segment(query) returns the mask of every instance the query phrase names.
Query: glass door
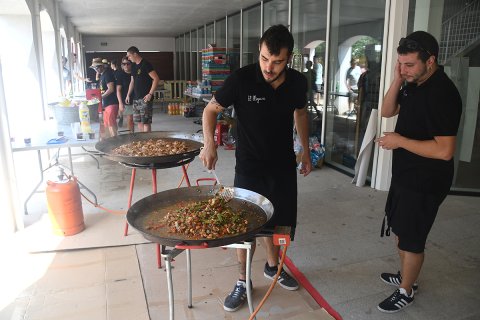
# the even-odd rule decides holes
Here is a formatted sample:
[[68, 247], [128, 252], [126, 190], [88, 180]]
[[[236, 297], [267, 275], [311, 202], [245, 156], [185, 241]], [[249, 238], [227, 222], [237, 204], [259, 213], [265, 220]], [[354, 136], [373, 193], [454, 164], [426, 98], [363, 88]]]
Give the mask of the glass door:
[[[380, 78], [380, 69], [383, 44], [383, 38], [385, 7], [385, 1], [379, 0], [371, 0], [363, 2], [361, 9], [357, 3], [347, 0], [331, 1], [331, 25], [329, 42], [328, 75], [325, 85], [325, 135], [326, 161], [338, 168], [352, 174], [361, 148], [363, 138], [372, 110], [378, 109]], [[371, 171], [373, 156], [371, 156], [368, 174], [371, 177]]]

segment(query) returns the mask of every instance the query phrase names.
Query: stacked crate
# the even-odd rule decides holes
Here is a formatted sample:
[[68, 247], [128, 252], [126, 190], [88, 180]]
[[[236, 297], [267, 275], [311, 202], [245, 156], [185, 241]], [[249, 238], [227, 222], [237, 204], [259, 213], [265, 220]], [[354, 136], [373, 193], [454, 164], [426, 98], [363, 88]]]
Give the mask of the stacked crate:
[[210, 48], [202, 49], [202, 77], [203, 81], [208, 81], [211, 87], [211, 92], [214, 93], [221, 87], [222, 87], [225, 80], [230, 74], [230, 66], [227, 60], [227, 48], [208, 47]]

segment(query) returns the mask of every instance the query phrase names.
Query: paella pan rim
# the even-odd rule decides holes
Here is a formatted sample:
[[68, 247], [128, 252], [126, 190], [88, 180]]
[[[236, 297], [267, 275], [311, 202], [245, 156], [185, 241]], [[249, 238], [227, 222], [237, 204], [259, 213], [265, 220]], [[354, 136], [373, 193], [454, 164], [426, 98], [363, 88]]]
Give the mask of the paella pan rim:
[[198, 187], [189, 187], [166, 190], [146, 197], [138, 201], [131, 206], [127, 213], [127, 222], [147, 239], [153, 242], [168, 246], [185, 245], [198, 245], [207, 243], [208, 247], [214, 247], [226, 245], [252, 238], [264, 228], [273, 215], [273, 205], [268, 199], [261, 195], [252, 191], [240, 188], [232, 188], [234, 192], [234, 199], [247, 202], [256, 206], [259, 212], [261, 211], [266, 221], [250, 227], [248, 231], [244, 233], [231, 236], [213, 239], [186, 239], [174, 234], [166, 236], [161, 236], [149, 231], [144, 228], [143, 223], [144, 218], [153, 211], [185, 201], [194, 200], [200, 200], [213, 195], [219, 190], [220, 186], [200, 186]]
[[[125, 163], [137, 164], [141, 165], [145, 164], [160, 163], [181, 163], [182, 160], [195, 157], [200, 153], [200, 149], [203, 145], [203, 143], [199, 141], [190, 139], [196, 135], [187, 133], [164, 131], [154, 131], [150, 132], [143, 132], [120, 135], [108, 138], [98, 142], [95, 145], [95, 149], [105, 157], [113, 161]], [[113, 149], [122, 145], [138, 141], [144, 141], [149, 139], [160, 139], [182, 141], [186, 143], [189, 151], [173, 155], [151, 156], [147, 157], [125, 156], [111, 153]]]

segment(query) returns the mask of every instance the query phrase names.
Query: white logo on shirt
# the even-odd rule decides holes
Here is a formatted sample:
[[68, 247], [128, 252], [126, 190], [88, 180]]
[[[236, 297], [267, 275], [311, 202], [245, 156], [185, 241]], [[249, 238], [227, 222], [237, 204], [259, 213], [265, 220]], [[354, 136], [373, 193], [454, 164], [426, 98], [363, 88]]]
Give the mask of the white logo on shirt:
[[248, 102], [256, 102], [257, 104], [261, 101], [266, 101], [266, 98], [264, 97], [258, 97], [255, 95], [248, 95], [247, 98]]

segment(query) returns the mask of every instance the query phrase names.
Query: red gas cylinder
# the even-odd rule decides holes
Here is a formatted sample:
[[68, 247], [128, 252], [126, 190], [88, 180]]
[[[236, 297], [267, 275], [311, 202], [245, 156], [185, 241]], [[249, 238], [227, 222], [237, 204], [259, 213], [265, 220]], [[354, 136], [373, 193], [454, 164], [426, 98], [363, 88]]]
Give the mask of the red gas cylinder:
[[68, 180], [64, 180], [57, 182], [47, 181], [46, 194], [47, 197], [48, 213], [53, 228], [53, 232], [58, 235], [70, 236], [78, 233], [84, 230], [85, 228], [81, 198], [79, 187], [76, 178], [69, 178]]

